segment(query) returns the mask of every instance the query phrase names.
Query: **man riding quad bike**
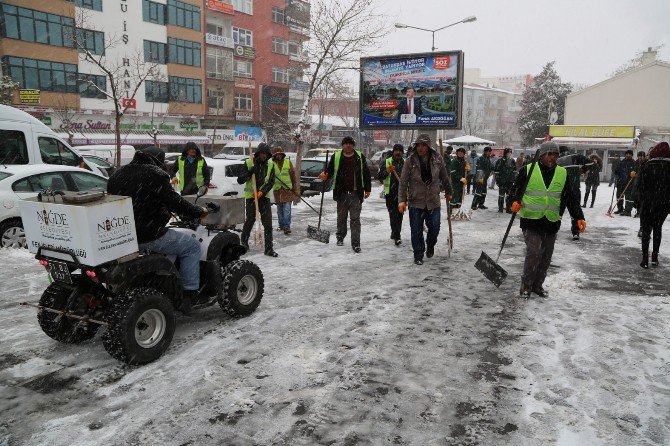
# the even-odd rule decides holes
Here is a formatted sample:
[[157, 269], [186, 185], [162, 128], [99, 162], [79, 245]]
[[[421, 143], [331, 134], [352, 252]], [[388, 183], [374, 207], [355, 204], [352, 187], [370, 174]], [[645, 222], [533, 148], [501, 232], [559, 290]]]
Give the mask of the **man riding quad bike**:
[[[225, 312], [234, 317], [246, 316], [254, 312], [262, 299], [264, 284], [262, 272], [253, 262], [238, 259], [248, 250], [242, 246], [238, 235], [228, 230], [231, 226], [204, 224], [200, 220], [219, 210], [214, 202], [201, 207], [189, 202], [172, 189], [169, 176], [163, 169], [164, 153], [159, 149], [152, 147], [136, 152], [132, 162], [112, 175], [108, 183], [108, 193], [131, 197], [140, 254], [92, 267], [83, 265], [73, 253], [40, 247], [36, 256], [55, 279], [42, 295], [38, 320], [43, 331], [52, 338], [64, 343], [78, 343], [93, 337], [101, 324], [107, 328], [102, 337], [103, 345], [112, 357], [130, 364], [148, 363], [161, 356], [170, 345], [176, 325], [174, 307], [187, 314], [197, 306], [208, 306], [218, 302]], [[55, 263], [67, 264], [65, 277], [54, 273], [53, 267]], [[241, 199], [221, 197], [219, 201], [239, 204], [241, 214]], [[168, 222], [175, 216], [180, 217], [168, 227]], [[195, 201], [207, 192], [202, 188]], [[64, 262], [54, 259], [72, 258]]]

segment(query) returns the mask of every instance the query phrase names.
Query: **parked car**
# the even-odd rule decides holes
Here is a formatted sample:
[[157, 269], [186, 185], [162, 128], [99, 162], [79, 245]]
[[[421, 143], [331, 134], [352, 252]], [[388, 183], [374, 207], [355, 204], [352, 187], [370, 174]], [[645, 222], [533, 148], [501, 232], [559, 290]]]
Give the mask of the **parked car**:
[[220, 159], [206, 158], [207, 165], [213, 169], [209, 186], [210, 190], [208, 194], [219, 195], [236, 195], [243, 198], [244, 192], [244, 184], [241, 185], [237, 183], [237, 177], [246, 169], [242, 160], [224, 160]]
[[107, 184], [107, 179], [100, 175], [76, 167], [41, 164], [33, 165], [12, 165], [0, 166], [0, 201], [2, 205], [0, 209], [0, 246], [18, 248], [27, 246], [18, 204], [18, 200], [34, 197], [42, 190], [49, 189], [63, 191], [86, 191], [96, 189], [106, 190]]
[[254, 151], [256, 150], [261, 141], [232, 141], [227, 143], [220, 153], [214, 156], [214, 158], [219, 159], [232, 159], [241, 160], [246, 159], [249, 155], [249, 146], [251, 146], [251, 150]]
[[[320, 173], [324, 172], [326, 167], [325, 162], [325, 158], [304, 158], [301, 163], [301, 177], [300, 181], [301, 193], [310, 192], [315, 192], [320, 193], [323, 189], [323, 183], [319, 176]], [[332, 178], [329, 178], [326, 182], [326, 191], [330, 190], [332, 183]]]
[[84, 153], [83, 157], [86, 161], [91, 163], [97, 166], [101, 171], [104, 176], [108, 178], [116, 170], [113, 164], [104, 159], [97, 156], [85, 154]]
[[330, 157], [337, 151], [342, 149], [339, 148], [314, 148], [316, 149], [311, 149], [306, 152], [303, 159], [323, 158], [324, 160], [327, 152], [328, 152]]
[[[105, 145], [79, 145], [74, 147], [81, 155], [93, 155], [101, 158], [114, 165], [116, 161], [116, 145], [110, 144]], [[121, 145], [121, 166], [128, 164], [133, 159], [135, 152], [134, 146], [133, 145]]]
[[61, 139], [49, 128], [37, 119], [25, 112], [10, 106], [0, 105], [0, 165], [56, 165], [82, 167], [98, 174], [102, 175], [102, 171], [96, 165], [82, 157], [80, 153], [70, 147], [65, 141]]

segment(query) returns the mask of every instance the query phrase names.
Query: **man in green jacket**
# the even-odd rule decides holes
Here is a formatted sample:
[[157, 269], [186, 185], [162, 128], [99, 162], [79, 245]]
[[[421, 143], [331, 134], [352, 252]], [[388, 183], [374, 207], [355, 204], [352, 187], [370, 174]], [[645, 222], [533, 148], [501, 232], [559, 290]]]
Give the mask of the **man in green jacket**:
[[384, 190], [387, 210], [388, 210], [391, 228], [391, 238], [397, 247], [401, 244], [401, 232], [403, 219], [403, 215], [398, 210], [398, 188], [399, 184], [398, 179], [402, 174], [402, 170], [404, 165], [404, 147], [400, 144], [394, 144], [391, 156], [385, 160], [384, 164], [379, 169], [378, 178], [384, 185]]
[[475, 182], [476, 180], [474, 196], [471, 207], [473, 210], [478, 209], [486, 209], [488, 208], [484, 205], [487, 193], [487, 181], [490, 175], [493, 170], [493, 166], [490, 160], [492, 150], [491, 147], [485, 147], [483, 155], [477, 160]]

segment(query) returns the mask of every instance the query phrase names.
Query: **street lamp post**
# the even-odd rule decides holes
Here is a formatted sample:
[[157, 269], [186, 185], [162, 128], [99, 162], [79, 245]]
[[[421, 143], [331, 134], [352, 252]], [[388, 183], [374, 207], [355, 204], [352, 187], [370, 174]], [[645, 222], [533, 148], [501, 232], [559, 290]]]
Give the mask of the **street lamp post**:
[[476, 16], [470, 16], [466, 18], [459, 21], [442, 27], [437, 29], [432, 30], [419, 27], [412, 26], [400, 23], [395, 23], [395, 28], [408, 28], [420, 30], [430, 32], [432, 35], [432, 45], [431, 50], [433, 53], [436, 49], [435, 44], [435, 33], [442, 30], [461, 23], [466, 23], [473, 22], [477, 20]]

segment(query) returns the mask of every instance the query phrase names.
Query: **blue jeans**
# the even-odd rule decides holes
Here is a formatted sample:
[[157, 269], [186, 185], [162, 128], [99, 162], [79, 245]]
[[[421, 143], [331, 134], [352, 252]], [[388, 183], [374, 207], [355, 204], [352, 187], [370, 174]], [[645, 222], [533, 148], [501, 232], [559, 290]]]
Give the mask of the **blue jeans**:
[[426, 240], [426, 244], [430, 247], [434, 247], [437, 242], [440, 226], [440, 207], [431, 210], [409, 207], [409, 214], [412, 246], [415, 260], [422, 260], [423, 258], [426, 246], [424, 243], [423, 229], [424, 221], [428, 229]]
[[169, 255], [176, 255], [180, 262], [180, 272], [183, 288], [190, 291], [199, 289], [199, 280], [200, 244], [197, 238], [193, 237], [189, 234], [171, 229], [169, 229], [162, 237], [147, 243], [143, 243], [138, 247], [142, 250], [147, 249], [157, 253]]
[[276, 203], [278, 223], [280, 228], [290, 228], [291, 224], [291, 202], [287, 202], [285, 203]]

